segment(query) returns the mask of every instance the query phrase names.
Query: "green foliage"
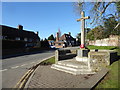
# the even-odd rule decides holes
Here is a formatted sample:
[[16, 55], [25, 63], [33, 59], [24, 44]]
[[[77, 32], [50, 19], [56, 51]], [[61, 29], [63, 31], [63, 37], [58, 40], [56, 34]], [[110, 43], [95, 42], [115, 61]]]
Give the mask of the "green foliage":
[[55, 40], [55, 39], [52, 33], [48, 38], [48, 40]]
[[114, 17], [109, 17], [109, 18], [104, 20], [105, 36], [108, 37], [110, 36], [108, 35], [120, 35], [120, 30], [119, 30], [120, 26], [118, 26], [119, 28], [115, 28], [118, 23], [118, 21], [116, 21]]
[[55, 62], [55, 57], [53, 57], [51, 58], [46, 60], [40, 63], [43, 64], [54, 64]]
[[92, 40], [94, 40], [95, 36], [94, 38], [94, 30], [91, 30], [91, 32], [90, 30], [88, 34], [87, 32], [87, 39]]
[[109, 50], [120, 49], [118, 47], [114, 46], [96, 46], [90, 45], [86, 47], [89, 49], [104, 49]]
[[118, 52], [118, 55], [120, 55], [120, 47], [116, 48], [118, 49], [114, 49]]
[[90, 45], [86, 47], [89, 49], [100, 49], [111, 50], [115, 50], [119, 56], [120, 54], [120, 47], [112, 46], [96, 46]]
[[104, 37], [104, 30], [103, 26], [100, 25], [100, 26], [95, 27], [94, 30], [94, 34], [95, 40], [98, 39], [103, 39]]
[[119, 73], [118, 64], [119, 62], [120, 64], [120, 60], [113, 63], [113, 64], [108, 67], [110, 71], [109, 72], [105, 78], [97, 85], [96, 89], [101, 88], [120, 88], [118, 84], [120, 83], [118, 83], [119, 81], [118, 77], [119, 75], [118, 71]]
[[98, 26], [94, 28], [90, 31], [87, 33], [87, 39], [91, 40], [102, 39], [104, 38], [104, 30], [103, 26], [99, 25], [101, 26]]
[[111, 35], [120, 35], [120, 25], [116, 28], [115, 28], [118, 23], [118, 21], [115, 21], [117, 20], [113, 17], [108, 17], [110, 18], [104, 19], [104, 26], [101, 26], [101, 25], [94, 28], [90, 31], [87, 33], [87, 39], [91, 40], [95, 40], [99, 39], [108, 38], [110, 34]]

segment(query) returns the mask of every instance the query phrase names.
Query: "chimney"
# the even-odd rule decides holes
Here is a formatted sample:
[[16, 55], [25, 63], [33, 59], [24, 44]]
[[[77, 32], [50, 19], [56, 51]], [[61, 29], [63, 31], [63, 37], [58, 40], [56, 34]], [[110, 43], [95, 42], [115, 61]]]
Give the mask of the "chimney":
[[37, 30], [36, 34], [38, 35], [39, 33]]
[[71, 32], [67, 33], [70, 35], [71, 35]]
[[18, 28], [19, 30], [23, 30], [23, 26], [22, 25], [18, 25]]
[[56, 42], [60, 41], [59, 40], [59, 32], [57, 32], [56, 37]]

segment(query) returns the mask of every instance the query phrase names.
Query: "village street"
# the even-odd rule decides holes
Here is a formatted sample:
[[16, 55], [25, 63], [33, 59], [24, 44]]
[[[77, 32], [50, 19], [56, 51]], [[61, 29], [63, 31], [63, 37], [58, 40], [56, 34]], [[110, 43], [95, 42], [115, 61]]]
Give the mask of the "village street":
[[2, 70], [0, 70], [1, 73], [2, 71], [2, 88], [11, 88], [15, 86], [16, 84], [20, 79], [28, 70], [29, 68], [38, 63], [42, 60], [49, 57], [54, 55], [54, 51], [52, 50], [53, 51], [49, 50], [51, 51], [47, 51], [40, 53], [34, 54], [21, 56], [15, 57], [4, 59], [2, 61]]

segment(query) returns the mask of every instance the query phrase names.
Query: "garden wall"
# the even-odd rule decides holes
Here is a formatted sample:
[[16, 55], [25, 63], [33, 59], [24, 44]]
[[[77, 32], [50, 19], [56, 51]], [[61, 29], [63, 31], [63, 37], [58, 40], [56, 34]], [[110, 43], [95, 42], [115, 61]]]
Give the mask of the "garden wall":
[[93, 41], [89, 41], [89, 45], [102, 46], [120, 46], [120, 36], [114, 35], [110, 35], [109, 38], [107, 38], [99, 40]]

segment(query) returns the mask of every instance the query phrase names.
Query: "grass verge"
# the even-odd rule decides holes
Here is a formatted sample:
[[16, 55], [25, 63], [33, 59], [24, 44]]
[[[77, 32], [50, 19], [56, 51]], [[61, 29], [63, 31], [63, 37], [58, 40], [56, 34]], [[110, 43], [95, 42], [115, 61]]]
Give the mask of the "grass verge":
[[50, 65], [55, 63], [55, 57], [53, 57], [51, 58], [46, 60], [42, 62], [41, 61], [41, 65]]
[[96, 46], [90, 45], [86, 47], [89, 49], [104, 49], [109, 50], [120, 49], [118, 47], [114, 46]]
[[120, 47], [112, 46], [96, 46], [90, 45], [86, 47], [89, 49], [96, 49], [100, 50], [98, 49], [110, 50], [114, 50], [119, 53], [117, 54], [120, 55]]
[[119, 84], [120, 82], [118, 79], [119, 73], [117, 72], [120, 72], [119, 68], [118, 70], [118, 65], [120, 62], [120, 60], [117, 61], [112, 64], [113, 65], [108, 66], [109, 70], [110, 70], [106, 77], [99, 83], [98, 84], [95, 89], [106, 88], [120, 88]]

